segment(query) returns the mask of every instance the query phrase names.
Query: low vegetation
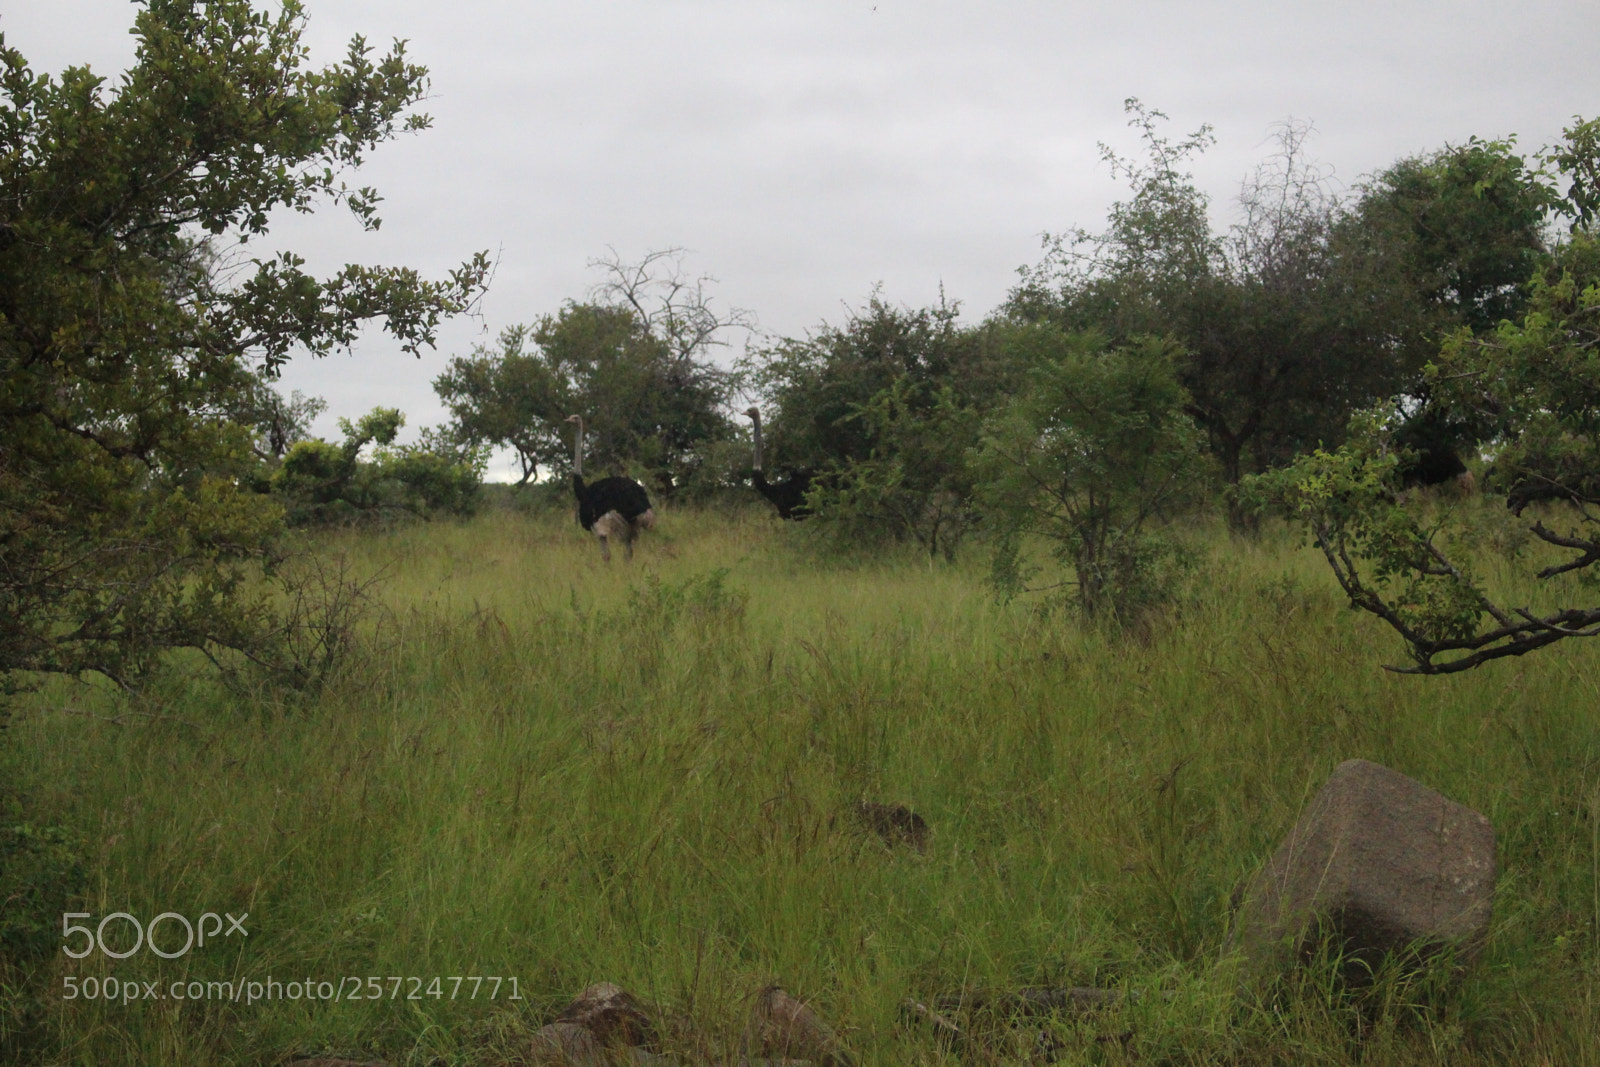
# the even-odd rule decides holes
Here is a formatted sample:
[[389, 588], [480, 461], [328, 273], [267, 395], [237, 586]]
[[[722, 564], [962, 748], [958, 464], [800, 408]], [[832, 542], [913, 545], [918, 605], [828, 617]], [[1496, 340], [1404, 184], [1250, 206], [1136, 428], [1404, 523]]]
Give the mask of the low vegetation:
[[[810, 1001], [867, 1064], [954, 1060], [932, 1029], [901, 1017], [901, 1001], [976, 988], [1071, 985], [1147, 991], [1138, 1002], [1043, 1024], [1061, 1063], [1595, 1063], [1600, 939], [1600, 663], [1588, 641], [1437, 680], [1383, 672], [1398, 642], [1378, 621], [1349, 609], [1318, 555], [1276, 529], [1242, 541], [1217, 520], [1194, 535], [1204, 571], [1135, 636], [1073, 620], [1040, 594], [997, 602], [980, 561], [950, 566], [913, 550], [861, 564], [818, 564], [799, 528], [754, 510], [671, 512], [631, 566], [603, 566], [567, 512], [491, 509], [470, 522], [316, 534], [307, 549], [358, 577], [381, 575], [342, 667], [314, 697], [230, 691], [179, 661], [137, 697], [63, 679], [19, 702], [1, 754], [0, 781], [28, 801], [32, 831], [6, 827], [5, 849], [33, 833], [35, 866], [56, 872], [29, 898], [6, 886], [3, 1041], [6, 1063], [255, 1064], [297, 1052], [334, 1052], [398, 1063], [518, 1064], [531, 1032], [587, 983], [612, 980], [664, 1010], [669, 1053], [735, 1052], [753, 994], [774, 981]], [[1310, 973], [1269, 1003], [1237, 998], [1226, 946], [1231, 900], [1334, 765], [1354, 756], [1392, 765], [1491, 817], [1503, 867], [1490, 942], [1480, 963], [1457, 984], [1395, 983], [1361, 1000]], [[373, 975], [422, 978], [421, 1000], [265, 1003], [63, 1000], [66, 979], [329, 981]], [[248, 939], [219, 939], [180, 958], [67, 958], [57, 928], [63, 913], [248, 913]], [[877, 837], [856, 815], [860, 801], [909, 805], [930, 827], [923, 850]], [[426, 994], [431, 977], [515, 975], [522, 1001], [451, 998]], [[1497, 541], [1500, 513], [1472, 502], [1480, 573], [1516, 588]], [[965, 1058], [1014, 1060], [1007, 1031]]]

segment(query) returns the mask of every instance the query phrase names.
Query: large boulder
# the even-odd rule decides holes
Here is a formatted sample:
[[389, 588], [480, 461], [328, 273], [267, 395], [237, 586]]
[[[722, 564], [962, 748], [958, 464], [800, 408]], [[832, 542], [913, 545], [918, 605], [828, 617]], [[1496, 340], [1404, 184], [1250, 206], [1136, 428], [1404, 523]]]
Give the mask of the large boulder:
[[1345, 959], [1347, 977], [1358, 980], [1391, 954], [1414, 949], [1421, 957], [1451, 945], [1465, 961], [1477, 951], [1488, 928], [1497, 870], [1495, 836], [1488, 818], [1391, 769], [1359, 758], [1339, 765], [1245, 893], [1235, 935], [1253, 973], [1272, 973], [1311, 955], [1322, 937], [1333, 936]]

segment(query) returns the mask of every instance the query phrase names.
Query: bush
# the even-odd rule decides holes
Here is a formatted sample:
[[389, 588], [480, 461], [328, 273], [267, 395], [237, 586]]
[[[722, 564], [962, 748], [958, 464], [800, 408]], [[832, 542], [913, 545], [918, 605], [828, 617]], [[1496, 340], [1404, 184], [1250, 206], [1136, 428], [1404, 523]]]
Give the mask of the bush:
[[26, 1053], [35, 1036], [49, 999], [45, 981], [54, 975], [52, 969], [43, 965], [60, 944], [61, 915], [71, 909], [71, 902], [86, 886], [86, 866], [81, 842], [65, 827], [32, 821], [21, 796], [0, 788], [0, 1050]]
[[[400, 447], [392, 444], [405, 419], [401, 412], [379, 407], [355, 423], [339, 420], [346, 440], [337, 446], [319, 438], [295, 442], [268, 481], [270, 491], [282, 499], [291, 525], [316, 525], [399, 511], [425, 517], [432, 514], [471, 515], [476, 509], [482, 473], [487, 459], [486, 448], [457, 448], [441, 434], [425, 432], [421, 444]], [[360, 453], [370, 444], [376, 446], [371, 460], [363, 460]]]
[[1118, 348], [1107, 348], [1099, 335], [1070, 333], [1053, 326], [1032, 323], [1015, 327], [1005, 340], [1031, 367], [1028, 389], [990, 421], [977, 462], [984, 505], [998, 532], [995, 581], [1003, 596], [1021, 592], [1029, 566], [1022, 550], [1024, 535], [1039, 535], [1054, 544], [1055, 557], [1074, 572], [1075, 601], [1087, 617], [1130, 622], [1146, 609], [1169, 599], [1187, 558], [1180, 541], [1169, 533], [1169, 521], [1202, 498], [1211, 475], [1202, 436], [1184, 410], [1188, 397], [1176, 377], [1177, 349], [1151, 338]]

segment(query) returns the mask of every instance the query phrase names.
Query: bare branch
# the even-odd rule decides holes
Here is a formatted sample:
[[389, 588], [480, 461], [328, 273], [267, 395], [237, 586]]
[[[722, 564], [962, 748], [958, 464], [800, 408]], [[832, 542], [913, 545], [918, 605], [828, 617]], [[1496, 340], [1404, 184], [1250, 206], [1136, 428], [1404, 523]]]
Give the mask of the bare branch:
[[685, 360], [704, 355], [710, 347], [726, 347], [730, 342], [722, 336], [730, 330], [754, 331], [756, 323], [752, 311], [731, 307], [726, 313], [714, 310], [708, 288], [718, 281], [712, 275], [691, 275], [684, 266], [689, 252], [679, 246], [648, 252], [638, 263], [626, 263], [613, 247], [606, 257], [589, 260], [589, 267], [603, 271], [606, 276], [590, 290], [590, 299], [604, 305], [630, 308], [650, 334], [667, 343], [675, 359]]
[[1583, 555], [1562, 565], [1555, 565], [1545, 568], [1538, 572], [1538, 577], [1544, 579], [1575, 570], [1583, 569], [1600, 561], [1600, 541], [1558, 535], [1544, 526], [1542, 521], [1538, 521], [1529, 529], [1533, 534], [1548, 543], [1561, 547], [1582, 551]]

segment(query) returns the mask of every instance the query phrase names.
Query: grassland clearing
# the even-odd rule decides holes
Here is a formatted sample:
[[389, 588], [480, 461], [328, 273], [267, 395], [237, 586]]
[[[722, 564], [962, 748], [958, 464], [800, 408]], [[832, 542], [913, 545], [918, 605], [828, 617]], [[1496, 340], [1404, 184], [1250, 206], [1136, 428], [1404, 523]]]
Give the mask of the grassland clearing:
[[[901, 1001], [967, 989], [1078, 985], [1160, 992], [1097, 1014], [1049, 1021], [1057, 1063], [1600, 1063], [1600, 649], [1581, 641], [1450, 678], [1398, 677], [1379, 668], [1400, 653], [1386, 628], [1344, 605], [1319, 556], [1272, 530], [1251, 541], [1208, 532], [1195, 587], [1136, 639], [1086, 628], [1065, 612], [994, 602], [977, 552], [950, 566], [915, 553], [867, 562], [821, 562], [797, 541], [805, 532], [753, 509], [668, 512], [631, 563], [604, 564], [568, 515], [496, 509], [472, 521], [317, 534], [314, 551], [384, 579], [347, 667], [312, 701], [232, 692], [181, 665], [136, 700], [90, 684], [54, 682], [19, 705], [0, 771], [38, 815], [77, 833], [89, 877], [75, 912], [248, 914], [248, 938], [219, 939], [178, 959], [49, 956], [31, 1031], [14, 1006], [7, 1036], [49, 1063], [253, 1064], [328, 1049], [401, 1063], [518, 1063], [529, 1033], [588, 983], [611, 980], [664, 1010], [666, 1051], [697, 1057], [734, 1053], [754, 994], [774, 982], [807, 999], [869, 1064], [954, 1060], [931, 1030], [901, 1018]], [[1392, 766], [1492, 818], [1503, 870], [1486, 955], [1459, 987], [1395, 982], [1359, 1005], [1309, 974], [1271, 1008], [1240, 1003], [1224, 953], [1231, 900], [1335, 764], [1357, 756]], [[353, 1001], [63, 1000], [65, 977], [244, 982], [269, 976], [337, 983], [350, 976], [420, 976], [423, 995]], [[860, 801], [909, 805], [930, 827], [924, 850], [888, 843], [854, 816]], [[475, 997], [426, 994], [431, 977], [517, 976], [521, 1001]], [[1015, 1058], [1003, 1041], [966, 1057]]]

